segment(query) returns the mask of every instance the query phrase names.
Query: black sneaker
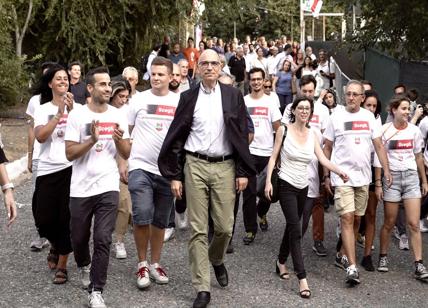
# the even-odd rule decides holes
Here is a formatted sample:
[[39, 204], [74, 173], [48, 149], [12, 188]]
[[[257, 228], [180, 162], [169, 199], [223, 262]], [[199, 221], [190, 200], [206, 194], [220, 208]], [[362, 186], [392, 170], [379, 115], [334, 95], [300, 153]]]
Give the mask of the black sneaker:
[[268, 229], [268, 222], [266, 216], [267, 215], [263, 215], [260, 219], [259, 224], [261, 230], [263, 231], [267, 231]]
[[348, 267], [346, 270], [347, 274], [346, 275], [346, 280], [345, 280], [349, 285], [353, 286], [360, 283], [359, 275], [358, 271], [356, 267]]
[[321, 256], [323, 257], [327, 255], [327, 251], [325, 247], [324, 246], [322, 241], [314, 241], [314, 244], [312, 248], [315, 253], [319, 256]]
[[364, 256], [361, 262], [361, 264], [364, 268], [367, 271], [371, 271], [371, 272], [375, 271], [371, 257], [371, 255], [367, 255], [369, 256]]
[[346, 255], [341, 256], [338, 252], [336, 255], [335, 262], [335, 266], [336, 266], [344, 270], [346, 270], [349, 266], [349, 262], [346, 256]]
[[428, 277], [428, 272], [423, 263], [419, 262], [415, 262], [415, 278], [419, 280], [426, 281], [427, 281]]
[[247, 232], [244, 238], [243, 239], [244, 244], [247, 245], [248, 245], [254, 241], [255, 237], [255, 233], [251, 232]]

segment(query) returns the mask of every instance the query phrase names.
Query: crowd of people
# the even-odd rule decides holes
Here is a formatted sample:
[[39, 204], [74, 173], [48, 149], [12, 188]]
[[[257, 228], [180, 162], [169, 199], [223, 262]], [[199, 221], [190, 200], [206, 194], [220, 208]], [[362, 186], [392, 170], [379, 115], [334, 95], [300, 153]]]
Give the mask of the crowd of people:
[[[423, 263], [421, 232], [427, 232], [428, 199], [424, 200], [428, 187], [425, 167], [428, 163], [426, 147], [428, 128], [427, 107], [418, 101], [419, 92], [397, 85], [388, 107], [388, 118], [382, 126], [380, 98], [369, 81], [350, 80], [346, 86], [344, 101], [336, 95], [334, 65], [325, 50], [319, 50], [317, 58], [309, 45], [304, 49], [284, 37], [268, 43], [264, 37], [226, 44], [220, 39], [210, 38], [195, 47], [193, 38], [189, 38], [184, 49], [177, 43], [170, 48], [168, 36], [163, 44], [154, 47], [144, 60], [142, 68], [126, 67], [120, 76], [111, 77], [105, 67], [91, 69], [82, 81], [82, 64], [73, 61], [67, 68], [49, 61], [42, 65], [42, 77], [28, 105], [28, 168], [33, 174], [33, 191], [32, 208], [38, 238], [31, 243], [31, 250], [40, 251], [50, 246], [46, 261], [53, 272], [53, 284], [65, 284], [68, 280], [68, 255], [73, 252], [83, 287], [88, 290], [89, 307], [105, 307], [103, 292], [106, 282], [112, 241], [115, 258], [128, 258], [124, 240], [128, 225], [132, 224], [138, 262], [136, 284], [139, 289], [147, 289], [151, 283], [168, 284], [169, 278], [164, 265], [169, 257], [161, 258], [164, 243], [173, 238], [177, 229], [190, 228], [189, 257], [192, 284], [197, 293], [192, 307], [206, 307], [211, 300], [210, 285], [210, 263], [220, 286], [228, 286], [228, 272], [224, 262], [225, 254], [234, 252], [233, 239], [241, 195], [245, 235], [242, 242], [250, 246], [256, 239], [258, 229], [265, 233], [270, 228], [267, 216], [271, 203], [279, 201], [286, 222], [274, 269], [280, 279], [289, 279], [291, 275], [287, 261], [290, 255], [302, 298], [312, 297], [300, 245], [312, 217], [313, 249], [317, 256], [325, 257], [328, 253], [324, 245], [324, 211], [332, 196], [338, 219], [335, 264], [345, 271], [345, 283], [353, 287], [361, 282], [355, 252], [357, 243], [365, 248], [361, 266], [367, 271], [387, 272], [390, 236], [393, 232], [400, 239], [400, 249], [409, 249], [408, 234], [414, 258], [414, 275], [417, 280], [428, 281], [428, 272]], [[5, 155], [0, 150], [0, 179], [11, 224], [16, 216], [11, 184], [4, 169]], [[381, 200], [384, 208], [377, 267], [373, 264], [372, 255], [376, 226], [376, 209]], [[138, 91], [139, 76], [143, 76], [147, 90]], [[88, 246], [93, 227], [93, 254]]]

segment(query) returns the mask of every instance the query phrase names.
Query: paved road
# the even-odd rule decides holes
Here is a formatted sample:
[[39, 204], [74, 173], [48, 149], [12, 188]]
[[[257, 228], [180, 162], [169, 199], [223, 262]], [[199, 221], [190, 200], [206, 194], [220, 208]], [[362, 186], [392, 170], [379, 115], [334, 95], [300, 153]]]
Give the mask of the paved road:
[[[212, 296], [211, 307], [287, 307], [300, 306], [323, 307], [426, 307], [427, 285], [413, 279], [413, 265], [410, 253], [398, 250], [396, 241], [392, 245], [390, 253], [390, 272], [382, 274], [377, 272], [369, 273], [363, 270], [360, 274], [362, 284], [354, 288], [346, 288], [344, 281], [344, 272], [333, 266], [335, 241], [335, 216], [331, 213], [326, 213], [326, 245], [330, 254], [324, 258], [317, 257], [311, 250], [311, 243], [309, 235], [303, 241], [304, 254], [309, 283], [312, 290], [312, 299], [302, 300], [297, 294], [298, 282], [295, 277], [287, 281], [280, 280], [274, 272], [274, 263], [284, 227], [284, 219], [278, 204], [274, 204], [268, 215], [270, 230], [264, 233], [259, 232], [253, 246], [244, 246], [240, 239], [244, 234], [241, 216], [238, 223], [235, 244], [235, 254], [227, 255], [226, 264], [229, 271], [230, 285], [223, 290], [218, 286], [212, 273]], [[70, 281], [65, 286], [56, 286], [51, 283], [53, 273], [48, 270], [45, 260], [47, 252], [36, 253], [30, 251], [28, 247], [34, 233], [30, 202], [31, 198], [31, 187], [28, 180], [15, 189], [17, 202], [24, 205], [19, 211], [19, 219], [10, 231], [2, 226], [0, 230], [0, 307], [83, 307], [87, 304], [85, 291], [81, 290], [73, 257], [71, 255], [69, 270]], [[195, 296], [190, 280], [186, 242], [189, 236], [189, 231], [179, 231], [176, 238], [165, 245], [162, 261], [170, 277], [170, 283], [164, 286], [152, 285], [148, 291], [141, 291], [136, 288], [135, 276], [137, 260], [131, 232], [127, 237], [126, 242], [129, 257], [125, 260], [111, 259], [107, 284], [105, 291], [105, 300], [109, 307], [190, 307]], [[424, 247], [427, 248], [428, 237], [424, 234]], [[1, 208], [0, 216], [4, 218], [4, 209]], [[362, 251], [359, 247], [358, 256], [360, 260]], [[378, 242], [374, 254], [378, 253]], [[426, 250], [424, 256], [428, 260]]]

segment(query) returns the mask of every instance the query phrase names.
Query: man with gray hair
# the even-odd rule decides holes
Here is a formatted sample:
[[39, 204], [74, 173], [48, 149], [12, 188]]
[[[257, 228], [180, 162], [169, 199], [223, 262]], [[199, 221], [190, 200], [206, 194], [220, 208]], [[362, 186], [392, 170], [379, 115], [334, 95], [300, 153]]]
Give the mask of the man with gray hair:
[[193, 87], [194, 85], [194, 80], [188, 76], [189, 67], [189, 63], [186, 59], [182, 59], [178, 61], [177, 65], [179, 66], [181, 75], [181, 80], [179, 88], [179, 91], [180, 93], [185, 91]]
[[[368, 187], [371, 181], [371, 152], [373, 147], [381, 163], [384, 173], [385, 184], [390, 186], [392, 182], [387, 156], [381, 140], [381, 128], [375, 119], [373, 114], [360, 106], [365, 99], [363, 86], [359, 81], [350, 80], [345, 88], [346, 106], [331, 115], [324, 133], [324, 154], [344, 172], [349, 175], [349, 181], [345, 183], [332, 172], [330, 182], [330, 173], [325, 167], [323, 180], [326, 190], [332, 195], [331, 185], [336, 188], [334, 196], [336, 212], [340, 216], [342, 248], [336, 257], [336, 265], [347, 270], [346, 283], [353, 285], [360, 283], [358, 271], [356, 267], [355, 240], [359, 227], [361, 217], [365, 214], [368, 198]], [[359, 153], [351, 158], [350, 153]]]
[[126, 67], [125, 67], [122, 73], [122, 77], [128, 81], [131, 86], [131, 95], [129, 103], [131, 103], [131, 100], [141, 92], [136, 90], [136, 87], [139, 81], [139, 79], [138, 70], [134, 67], [130, 66]]

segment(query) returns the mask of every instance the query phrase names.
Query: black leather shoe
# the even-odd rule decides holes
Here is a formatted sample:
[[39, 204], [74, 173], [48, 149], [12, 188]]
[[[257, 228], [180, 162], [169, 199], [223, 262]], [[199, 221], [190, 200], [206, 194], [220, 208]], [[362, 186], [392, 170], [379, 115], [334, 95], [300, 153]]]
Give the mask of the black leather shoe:
[[203, 308], [207, 307], [207, 306], [210, 301], [210, 292], [202, 291], [200, 292], [198, 292], [197, 295], [196, 299], [195, 299], [193, 304], [193, 308]]
[[220, 286], [225, 287], [228, 285], [228, 274], [224, 264], [222, 264], [217, 266], [213, 265], [214, 270], [216, 278]]

